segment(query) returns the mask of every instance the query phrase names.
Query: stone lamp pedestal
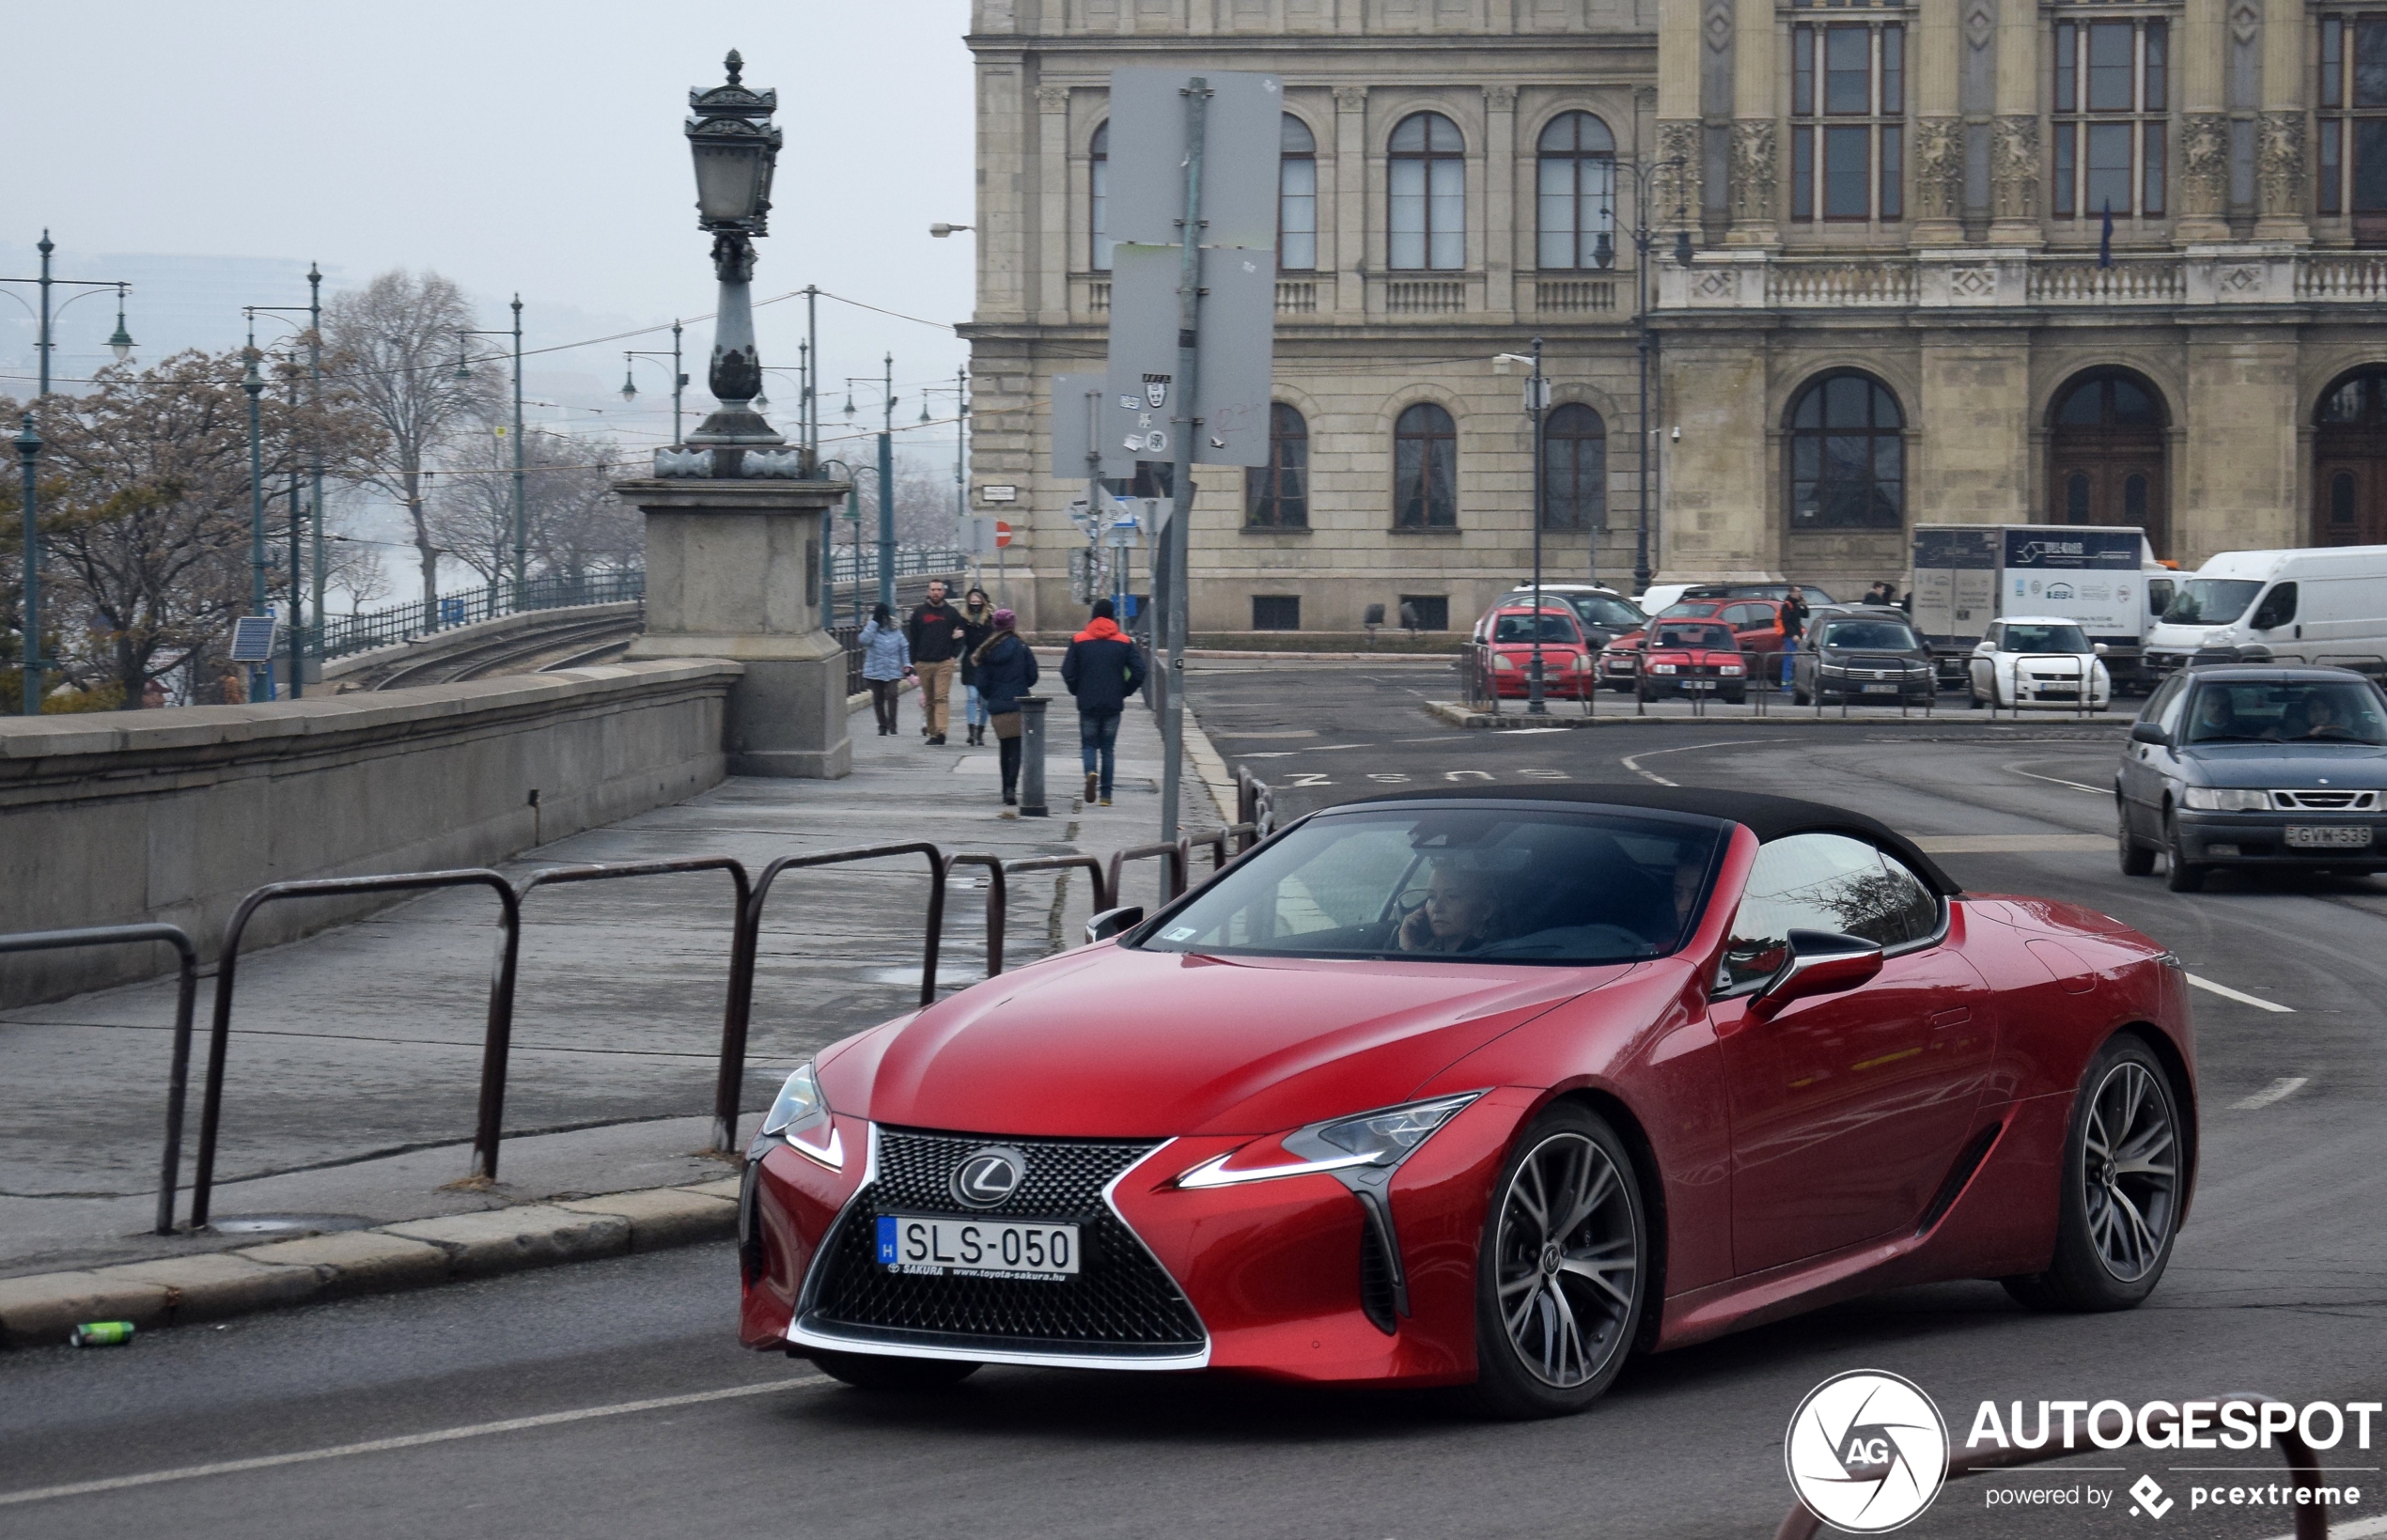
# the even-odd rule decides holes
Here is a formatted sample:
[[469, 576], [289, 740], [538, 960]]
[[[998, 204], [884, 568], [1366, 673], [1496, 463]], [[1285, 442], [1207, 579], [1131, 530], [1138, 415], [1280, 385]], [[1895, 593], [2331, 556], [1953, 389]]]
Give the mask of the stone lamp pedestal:
[[645, 631], [629, 646], [628, 660], [717, 658], [740, 661], [746, 671], [728, 694], [725, 752], [730, 774], [835, 779], [851, 772], [844, 651], [826, 630], [820, 601], [827, 512], [847, 495], [845, 483], [791, 479], [781, 474], [749, 478], [687, 474], [616, 482], [614, 490], [645, 515], [647, 578]]

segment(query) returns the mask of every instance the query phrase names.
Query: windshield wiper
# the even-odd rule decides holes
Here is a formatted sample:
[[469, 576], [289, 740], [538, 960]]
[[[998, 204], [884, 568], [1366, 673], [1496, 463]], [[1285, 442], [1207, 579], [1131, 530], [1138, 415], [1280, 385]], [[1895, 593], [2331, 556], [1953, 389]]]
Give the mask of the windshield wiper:
[[2192, 739], [2191, 746], [2217, 743], [2254, 742], [2269, 743], [2280, 741], [2262, 735], [2219, 735]]

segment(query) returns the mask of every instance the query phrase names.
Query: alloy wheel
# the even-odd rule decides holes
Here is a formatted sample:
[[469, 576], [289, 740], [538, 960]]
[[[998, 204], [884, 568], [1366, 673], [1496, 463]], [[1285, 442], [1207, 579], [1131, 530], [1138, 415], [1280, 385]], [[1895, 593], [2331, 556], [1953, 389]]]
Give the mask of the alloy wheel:
[[1599, 1375], [1625, 1347], [1624, 1335], [1633, 1311], [1638, 1257], [1631, 1193], [1622, 1174], [1605, 1151], [1583, 1133], [1562, 1130], [1540, 1142], [1518, 1165], [1501, 1200], [1496, 1252], [1499, 1310], [1522, 1367], [1547, 1385], [1562, 1389], [1583, 1384]]
[[2083, 1173], [2089, 1236], [2103, 1268], [2118, 1281], [2129, 1283], [2145, 1276], [2162, 1259], [2176, 1212], [2177, 1141], [2170, 1101], [2145, 1065], [2128, 1061], [2114, 1065], [2093, 1093], [2083, 1139]]

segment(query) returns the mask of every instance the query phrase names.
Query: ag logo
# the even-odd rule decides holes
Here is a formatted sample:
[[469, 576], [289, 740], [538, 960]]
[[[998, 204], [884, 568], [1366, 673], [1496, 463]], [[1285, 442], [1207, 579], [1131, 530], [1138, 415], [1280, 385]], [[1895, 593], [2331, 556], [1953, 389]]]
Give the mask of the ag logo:
[[1901, 1527], [1927, 1510], [1945, 1479], [1949, 1454], [1949, 1436], [1933, 1402], [1912, 1382], [1887, 1373], [1859, 1370], [1833, 1377], [1812, 1390], [1794, 1413], [1786, 1436], [1786, 1469], [1798, 1498], [1818, 1517], [1843, 1531], [1878, 1534]]
[[965, 1158], [955, 1170], [949, 1185], [950, 1193], [959, 1203], [973, 1208], [992, 1208], [1012, 1195], [1020, 1187], [1026, 1174], [1026, 1157], [1021, 1152], [1010, 1147], [993, 1146], [975, 1151]]

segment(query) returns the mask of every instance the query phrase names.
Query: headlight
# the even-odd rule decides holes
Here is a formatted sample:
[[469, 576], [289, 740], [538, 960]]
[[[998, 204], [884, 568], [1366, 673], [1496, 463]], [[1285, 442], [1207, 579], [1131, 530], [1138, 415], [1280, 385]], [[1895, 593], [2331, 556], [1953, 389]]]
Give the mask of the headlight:
[[841, 1143], [812, 1063], [804, 1063], [788, 1077], [762, 1123], [760, 1138], [783, 1137], [791, 1148], [833, 1169], [842, 1169], [844, 1159]]
[[1511, 659], [1504, 655], [1494, 655], [1493, 666], [1496, 671], [1515, 671], [1517, 665]]
[[1743, 675], [1745, 671], [1743, 665], [1737, 663], [1727, 663], [1719, 665], [1719, 675], [1726, 677], [1735, 677]]
[[2188, 786], [2182, 792], [2184, 804], [2191, 809], [2202, 811], [2268, 811], [2270, 805], [2268, 791], [2254, 790]]
[[1284, 1148], [1300, 1159], [1287, 1162], [1229, 1170], [1225, 1168], [1234, 1152], [1212, 1159], [1180, 1174], [1176, 1184], [1182, 1189], [1207, 1189], [1363, 1167], [1389, 1168], [1396, 1165], [1436, 1130], [1483, 1094], [1471, 1092], [1310, 1125], [1284, 1137]]
[[1666, 662], [1658, 662], [1648, 665], [1648, 672], [1654, 675], [1673, 675], [1678, 672], [1677, 664]]

